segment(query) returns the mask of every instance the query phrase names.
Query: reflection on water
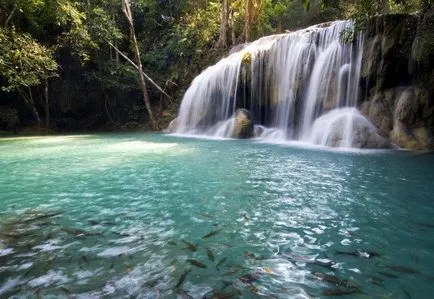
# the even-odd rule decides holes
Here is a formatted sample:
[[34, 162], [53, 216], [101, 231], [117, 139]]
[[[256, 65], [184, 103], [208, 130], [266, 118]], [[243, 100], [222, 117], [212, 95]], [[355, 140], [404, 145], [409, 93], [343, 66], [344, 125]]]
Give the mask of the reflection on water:
[[52, 138], [47, 143], [42, 139], [0, 140], [0, 297], [32, 297], [36, 296], [71, 297], [157, 298], [254, 298], [262, 296], [273, 298], [304, 298], [345, 295], [372, 298], [429, 298], [433, 291], [434, 205], [430, 200], [434, 187], [431, 183], [434, 177], [433, 157], [412, 155], [407, 153], [373, 153], [364, 155], [318, 151], [247, 141], [220, 141], [178, 138], [158, 135], [131, 134]]

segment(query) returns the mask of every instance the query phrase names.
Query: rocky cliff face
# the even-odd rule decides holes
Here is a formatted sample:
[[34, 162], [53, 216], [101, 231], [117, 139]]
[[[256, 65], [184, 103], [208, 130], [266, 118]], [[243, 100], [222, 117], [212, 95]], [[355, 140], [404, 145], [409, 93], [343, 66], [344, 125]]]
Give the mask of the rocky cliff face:
[[359, 105], [363, 114], [391, 140], [391, 142], [402, 148], [418, 150], [434, 149], [434, 10], [422, 16], [412, 15], [385, 15], [374, 18], [369, 25], [365, 34], [364, 52], [362, 61], [361, 80], [361, 95]]

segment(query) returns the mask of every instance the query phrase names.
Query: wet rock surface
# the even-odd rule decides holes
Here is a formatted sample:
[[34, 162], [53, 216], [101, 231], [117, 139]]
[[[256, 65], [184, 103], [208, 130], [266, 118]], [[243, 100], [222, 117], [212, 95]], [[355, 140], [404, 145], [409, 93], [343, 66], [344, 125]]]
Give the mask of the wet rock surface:
[[362, 114], [368, 118], [374, 125], [398, 147], [414, 150], [430, 150], [434, 149], [433, 135], [434, 131], [434, 103], [433, 99], [434, 89], [434, 33], [432, 29], [434, 24], [434, 10], [423, 15], [382, 15], [373, 19], [366, 30], [361, 77], [361, 96], [359, 104]]
[[244, 109], [238, 109], [235, 114], [234, 120], [233, 127], [232, 137], [235, 138], [245, 139], [250, 138], [254, 136], [254, 128], [251, 114], [248, 110]]

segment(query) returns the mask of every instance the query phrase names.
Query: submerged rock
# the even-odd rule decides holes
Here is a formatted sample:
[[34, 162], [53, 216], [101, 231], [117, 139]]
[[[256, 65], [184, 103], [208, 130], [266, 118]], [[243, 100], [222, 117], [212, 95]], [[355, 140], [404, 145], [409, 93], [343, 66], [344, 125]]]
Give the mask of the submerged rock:
[[248, 110], [244, 109], [238, 109], [235, 114], [233, 123], [232, 138], [236, 138], [245, 139], [250, 138], [254, 136], [254, 128], [251, 114]]

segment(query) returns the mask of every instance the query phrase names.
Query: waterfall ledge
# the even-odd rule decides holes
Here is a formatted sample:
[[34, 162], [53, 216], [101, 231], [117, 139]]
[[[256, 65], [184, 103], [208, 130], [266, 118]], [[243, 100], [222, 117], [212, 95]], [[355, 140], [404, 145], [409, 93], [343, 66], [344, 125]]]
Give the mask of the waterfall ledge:
[[355, 109], [358, 102], [361, 64], [364, 37], [361, 33], [350, 45], [342, 42], [341, 33], [354, 25], [349, 21], [337, 21], [326, 24], [317, 25], [296, 32], [265, 37], [243, 46], [216, 64], [209, 67], [196, 77], [185, 94], [176, 121], [171, 124], [170, 132], [181, 134], [190, 134], [234, 138], [249, 138], [254, 136], [273, 141], [295, 140], [332, 147], [390, 148], [387, 139], [379, 135], [376, 128]]

